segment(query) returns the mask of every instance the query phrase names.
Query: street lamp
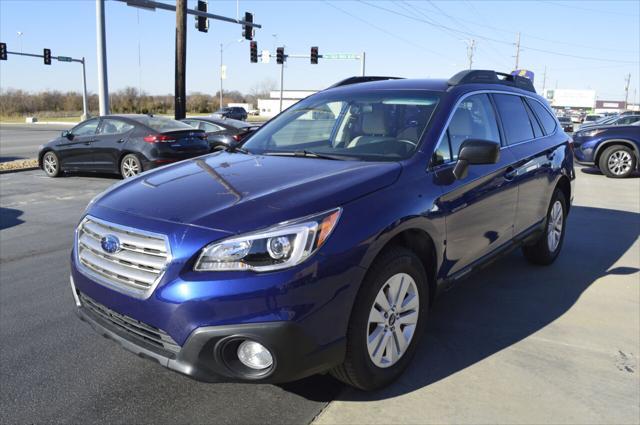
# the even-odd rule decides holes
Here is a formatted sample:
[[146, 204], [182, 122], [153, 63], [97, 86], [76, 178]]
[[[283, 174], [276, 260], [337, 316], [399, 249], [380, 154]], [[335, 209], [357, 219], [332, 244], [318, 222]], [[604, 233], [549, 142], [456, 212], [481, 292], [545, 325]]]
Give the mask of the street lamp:
[[244, 37], [233, 41], [226, 44], [220, 43], [220, 87], [219, 91], [220, 103], [220, 108], [224, 107], [223, 106], [223, 77], [226, 75], [223, 75], [223, 55], [224, 49], [236, 43], [240, 43], [244, 41]]

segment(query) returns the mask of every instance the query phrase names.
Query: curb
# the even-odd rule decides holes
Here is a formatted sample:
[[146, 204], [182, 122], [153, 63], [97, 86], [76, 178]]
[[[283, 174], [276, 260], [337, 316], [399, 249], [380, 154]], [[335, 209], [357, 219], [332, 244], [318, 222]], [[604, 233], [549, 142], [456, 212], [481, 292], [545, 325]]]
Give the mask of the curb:
[[41, 169], [38, 167], [30, 167], [28, 168], [24, 168], [5, 170], [0, 170], [0, 175], [13, 173], [36, 170]]

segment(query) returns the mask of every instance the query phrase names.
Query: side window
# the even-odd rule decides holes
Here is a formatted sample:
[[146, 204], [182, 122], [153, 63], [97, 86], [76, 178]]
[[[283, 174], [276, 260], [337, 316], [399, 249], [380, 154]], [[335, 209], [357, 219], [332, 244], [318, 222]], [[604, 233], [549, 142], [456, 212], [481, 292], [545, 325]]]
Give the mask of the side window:
[[470, 96], [463, 100], [458, 106], [454, 112], [447, 129], [434, 152], [434, 160], [436, 164], [443, 163], [457, 159], [461, 144], [468, 139], [478, 139], [494, 141], [500, 144], [500, 135], [494, 110], [489, 98], [486, 94], [479, 94]]
[[542, 104], [537, 101], [529, 99], [527, 102], [531, 107], [535, 113], [542, 124], [545, 134], [552, 134], [555, 130], [557, 125], [556, 120], [553, 116]]
[[127, 123], [123, 121], [111, 119], [103, 119], [98, 134], [103, 135], [120, 134], [125, 133], [133, 129], [134, 125]]
[[542, 129], [535, 115], [531, 109], [526, 101], [524, 103], [533, 129], [535, 138], [539, 138], [543, 136], [544, 134]]
[[224, 130], [223, 128], [217, 125], [210, 123], [202, 121], [200, 123], [200, 128], [204, 130], [204, 131], [208, 133], [217, 132]]
[[199, 123], [195, 121], [191, 120], [180, 120], [184, 123], [195, 128], [199, 128]]
[[495, 94], [494, 97], [498, 111], [500, 115], [505, 133], [506, 140], [509, 145], [533, 139], [534, 135], [530, 120], [521, 97], [516, 95], [499, 94]]
[[96, 118], [80, 124], [72, 129], [71, 132], [74, 136], [87, 136], [95, 134], [96, 130], [98, 126], [99, 120]]

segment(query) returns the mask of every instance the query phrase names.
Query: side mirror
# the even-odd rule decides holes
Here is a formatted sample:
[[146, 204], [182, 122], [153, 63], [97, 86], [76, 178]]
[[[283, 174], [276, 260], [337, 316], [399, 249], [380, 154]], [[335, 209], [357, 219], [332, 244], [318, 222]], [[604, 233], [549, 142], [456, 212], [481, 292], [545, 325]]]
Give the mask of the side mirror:
[[477, 139], [466, 139], [461, 145], [458, 156], [458, 160], [453, 170], [453, 174], [456, 179], [462, 179], [466, 177], [468, 173], [468, 165], [494, 164], [498, 162], [500, 154], [500, 147], [499, 143], [493, 141]]
[[72, 140], [74, 136], [73, 135], [70, 131], [66, 130], [61, 132], [61, 137], [67, 138], [68, 140]]

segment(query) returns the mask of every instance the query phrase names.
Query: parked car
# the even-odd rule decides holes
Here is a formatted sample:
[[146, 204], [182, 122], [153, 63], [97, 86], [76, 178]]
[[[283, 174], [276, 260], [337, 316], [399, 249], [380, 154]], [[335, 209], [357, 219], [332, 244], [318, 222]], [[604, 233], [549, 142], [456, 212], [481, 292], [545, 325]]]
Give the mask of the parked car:
[[235, 146], [254, 131], [258, 129], [259, 125], [248, 123], [249, 122], [230, 119], [220, 119], [209, 117], [189, 117], [180, 121], [192, 126], [192, 127], [201, 129], [205, 131], [212, 151], [222, 149], [231, 146]]
[[586, 114], [582, 122], [584, 126], [585, 125], [591, 123], [592, 123], [601, 119], [604, 118], [602, 115], [598, 114]]
[[214, 112], [213, 116], [224, 118], [228, 118], [243, 121], [247, 119], [247, 112], [244, 108], [240, 107], [226, 107], [218, 110], [219, 111]]
[[300, 101], [257, 130], [238, 151], [223, 151], [156, 170], [112, 188], [91, 201], [78, 226], [71, 261], [71, 286], [80, 317], [106, 336], [145, 358], [151, 358], [171, 369], [202, 380], [232, 379], [253, 382], [286, 382], [329, 370], [335, 378], [366, 391], [388, 385], [406, 369], [426, 328], [427, 313], [437, 295], [508, 250], [521, 246], [525, 257], [535, 264], [550, 265], [561, 251], [573, 193], [574, 168], [570, 141], [542, 97], [537, 95], [530, 79], [492, 71], [466, 70], [447, 80], [412, 80], [383, 77], [353, 77]]
[[640, 115], [627, 115], [623, 116], [617, 115], [618, 116], [606, 117], [589, 124], [584, 124], [579, 127], [580, 130], [606, 125], [608, 126], [625, 125], [629, 125], [634, 123], [640, 120]]
[[563, 129], [563, 131], [571, 133], [574, 131], [574, 126], [572, 121], [571, 118], [567, 117], [558, 117], [558, 120]]
[[63, 131], [59, 137], [42, 146], [38, 155], [39, 166], [50, 177], [56, 177], [67, 171], [84, 171], [120, 174], [124, 178], [133, 177], [141, 172], [160, 166], [208, 153], [209, 147], [204, 131], [195, 129], [188, 125], [172, 119], [150, 115], [135, 115], [108, 115], [97, 118], [92, 118], [80, 123], [68, 131]]
[[573, 137], [576, 161], [586, 165], [593, 165], [599, 168], [604, 175], [613, 178], [624, 178], [629, 176], [638, 169], [638, 163], [640, 156], [640, 121], [636, 121], [633, 125], [626, 125], [604, 126], [590, 128], [576, 132]]

